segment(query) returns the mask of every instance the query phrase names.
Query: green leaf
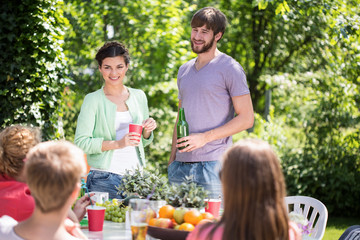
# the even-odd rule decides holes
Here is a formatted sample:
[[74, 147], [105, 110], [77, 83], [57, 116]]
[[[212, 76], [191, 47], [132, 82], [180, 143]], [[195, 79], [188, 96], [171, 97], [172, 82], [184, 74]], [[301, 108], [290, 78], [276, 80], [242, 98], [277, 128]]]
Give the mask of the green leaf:
[[285, 8], [283, 3], [280, 3], [277, 7], [275, 11], [275, 14], [278, 15], [281, 13], [282, 14], [286, 13], [285, 12]]
[[259, 0], [258, 5], [259, 10], [265, 10], [266, 9], [268, 5], [268, 1], [266, 0]]
[[286, 1], [283, 1], [283, 5], [286, 11], [289, 12], [290, 12], [290, 9]]
[[333, 46], [337, 44], [337, 42], [333, 37], [330, 42], [331, 45]]

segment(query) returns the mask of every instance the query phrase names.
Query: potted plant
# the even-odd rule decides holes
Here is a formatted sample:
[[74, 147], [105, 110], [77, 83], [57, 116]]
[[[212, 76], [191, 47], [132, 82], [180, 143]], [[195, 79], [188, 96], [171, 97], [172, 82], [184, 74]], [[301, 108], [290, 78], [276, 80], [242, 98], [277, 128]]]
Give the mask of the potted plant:
[[169, 187], [169, 192], [166, 199], [169, 204], [175, 207], [186, 206], [184, 207], [191, 208], [201, 208], [205, 207], [205, 204], [204, 199], [208, 198], [208, 191], [207, 191], [201, 186], [191, 181], [191, 178], [187, 177], [184, 182], [183, 182], [179, 185], [174, 184]]
[[131, 198], [148, 198], [150, 201], [149, 207], [153, 210], [154, 217], [157, 217], [160, 207], [166, 204], [165, 200], [169, 185], [166, 177], [161, 176], [158, 170], [156, 170], [153, 172], [146, 169], [140, 169], [138, 168], [133, 171], [127, 170], [123, 177], [119, 186], [116, 186], [118, 193], [126, 196], [124, 203], [126, 206]]
[[134, 195], [136, 195], [140, 198], [149, 198], [149, 200], [164, 200], [166, 196], [168, 189], [168, 185], [167, 178], [160, 175], [158, 169], [153, 172], [146, 169], [140, 169], [138, 168], [133, 171], [131, 170], [127, 170], [123, 177], [119, 186], [115, 186], [118, 191], [118, 194], [121, 194], [127, 197]]

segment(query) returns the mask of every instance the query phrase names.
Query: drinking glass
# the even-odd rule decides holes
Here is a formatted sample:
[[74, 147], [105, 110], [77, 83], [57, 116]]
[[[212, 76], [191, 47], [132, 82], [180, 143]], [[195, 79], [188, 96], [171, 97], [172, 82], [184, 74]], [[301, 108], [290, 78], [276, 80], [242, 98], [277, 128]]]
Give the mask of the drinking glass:
[[132, 235], [132, 240], [146, 240], [146, 237], [148, 225], [148, 217], [149, 200], [147, 199], [130, 199], [129, 205], [130, 205], [129, 213], [130, 219], [130, 223]]

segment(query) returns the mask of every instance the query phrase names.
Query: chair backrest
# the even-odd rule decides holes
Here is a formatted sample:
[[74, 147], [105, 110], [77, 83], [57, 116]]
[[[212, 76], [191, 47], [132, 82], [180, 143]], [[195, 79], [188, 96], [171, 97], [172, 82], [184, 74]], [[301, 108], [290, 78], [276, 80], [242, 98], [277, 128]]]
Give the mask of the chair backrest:
[[285, 198], [286, 206], [289, 213], [293, 211], [298, 213], [302, 213], [304, 217], [308, 219], [308, 221], [312, 223], [312, 230], [311, 237], [315, 239], [322, 239], [324, 235], [328, 217], [328, 212], [326, 206], [320, 201], [314, 198], [305, 196], [289, 196]]

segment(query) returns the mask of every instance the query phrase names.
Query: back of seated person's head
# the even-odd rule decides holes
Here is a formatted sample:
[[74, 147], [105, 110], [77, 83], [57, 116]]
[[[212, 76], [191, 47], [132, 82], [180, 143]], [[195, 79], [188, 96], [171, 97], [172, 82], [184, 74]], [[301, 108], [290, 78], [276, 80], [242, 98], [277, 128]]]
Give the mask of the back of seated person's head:
[[41, 137], [40, 130], [37, 128], [30, 127], [18, 125], [14, 125], [4, 128], [0, 133], [0, 174], [5, 175], [16, 178], [22, 173], [24, 165], [24, 160], [29, 150], [41, 141]]
[[86, 169], [83, 151], [71, 143], [66, 141], [51, 141], [38, 144], [29, 151], [25, 165], [27, 180], [31, 193], [35, 200], [36, 206], [38, 208], [44, 213], [60, 210], [64, 205], [66, 201], [74, 191], [77, 185], [79, 186], [81, 177], [85, 174]]
[[223, 185], [224, 201], [224, 214], [226, 221], [225, 225], [234, 235], [228, 235], [223, 239], [234, 239], [243, 236], [241, 239], [288, 239], [288, 217], [284, 202], [284, 198], [286, 195], [286, 188], [284, 179], [279, 160], [277, 156], [268, 143], [260, 140], [252, 139], [239, 141], [224, 154], [222, 170], [221, 171], [221, 180]]

